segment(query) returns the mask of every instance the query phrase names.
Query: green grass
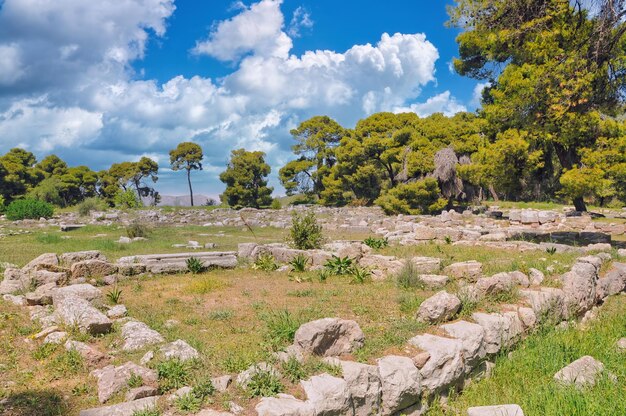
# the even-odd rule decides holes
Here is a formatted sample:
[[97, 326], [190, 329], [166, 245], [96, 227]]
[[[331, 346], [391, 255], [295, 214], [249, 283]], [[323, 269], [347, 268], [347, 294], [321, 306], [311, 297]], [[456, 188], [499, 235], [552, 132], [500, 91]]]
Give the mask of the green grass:
[[[521, 343], [509, 358], [505, 355], [498, 357], [491, 378], [474, 383], [459, 396], [449, 400], [446, 411], [437, 406], [426, 414], [434, 416], [466, 414], [467, 407], [515, 403], [520, 405], [526, 415], [557, 416], [613, 416], [626, 414], [626, 354], [618, 352], [615, 341], [626, 335], [626, 297], [619, 296], [610, 299], [602, 309], [597, 320], [586, 330], [569, 329], [565, 330], [547, 329], [534, 334]], [[617, 376], [617, 383], [613, 383], [605, 376], [596, 386], [582, 390], [558, 386], [553, 380], [554, 374], [565, 366], [584, 355], [590, 355], [604, 363], [606, 369]]]

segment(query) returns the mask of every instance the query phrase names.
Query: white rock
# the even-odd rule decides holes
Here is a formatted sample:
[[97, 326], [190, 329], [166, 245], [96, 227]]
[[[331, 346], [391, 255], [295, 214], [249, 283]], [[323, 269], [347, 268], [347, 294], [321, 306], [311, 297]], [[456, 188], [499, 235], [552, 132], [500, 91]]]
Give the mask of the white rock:
[[127, 315], [127, 308], [123, 305], [115, 305], [107, 311], [107, 316], [112, 319], [116, 319], [121, 318]]
[[390, 415], [405, 409], [420, 401], [421, 393], [421, 376], [419, 371], [415, 366], [410, 358], [398, 356], [386, 356], [378, 360], [378, 369], [382, 386], [382, 413], [386, 415]]
[[340, 361], [344, 379], [346, 382], [351, 397], [354, 410], [354, 416], [369, 416], [377, 413], [381, 407], [382, 388], [377, 366], [375, 366], [348, 361]]
[[294, 343], [305, 351], [316, 355], [325, 356], [337, 356], [350, 353], [361, 347], [364, 342], [364, 335], [358, 324], [354, 321], [335, 318], [325, 318], [304, 324], [295, 332]]
[[192, 347], [184, 341], [179, 339], [173, 342], [164, 345], [159, 349], [166, 359], [177, 359], [183, 362], [199, 358], [200, 356], [197, 350]]
[[428, 334], [423, 334], [413, 338], [408, 342], [414, 346], [429, 353], [431, 357], [420, 370], [422, 378], [421, 386], [432, 394], [439, 392], [447, 392], [449, 388], [456, 385], [461, 379], [465, 371], [465, 365], [462, 354], [463, 346], [461, 340], [441, 337]]
[[467, 416], [524, 416], [523, 412], [519, 405], [513, 404], [507, 405], [490, 406], [478, 407], [472, 407], [468, 409]]
[[334, 415], [338, 416], [347, 414], [351, 409], [350, 393], [346, 381], [340, 378], [334, 377], [328, 374], [323, 374], [313, 377], [300, 383], [305, 392], [307, 398], [307, 402], [312, 406], [316, 415]]
[[141, 349], [147, 346], [161, 343], [166, 341], [165, 340], [160, 333], [150, 328], [144, 323], [136, 321], [130, 321], [123, 325], [121, 329], [121, 335], [124, 340], [124, 344], [122, 348], [125, 351], [132, 351]]
[[450, 294], [445, 291], [441, 291], [422, 302], [417, 313], [417, 319], [423, 322], [430, 323], [444, 322], [450, 320], [457, 312], [461, 306], [461, 302], [457, 296]]
[[567, 385], [573, 385], [579, 388], [595, 385], [596, 381], [604, 370], [604, 364], [590, 356], [584, 356], [573, 362], [556, 373], [554, 377], [555, 381]]
[[46, 336], [43, 342], [45, 344], [61, 344], [68, 337], [68, 333], [66, 332], [58, 331], [60, 332], [53, 332]]

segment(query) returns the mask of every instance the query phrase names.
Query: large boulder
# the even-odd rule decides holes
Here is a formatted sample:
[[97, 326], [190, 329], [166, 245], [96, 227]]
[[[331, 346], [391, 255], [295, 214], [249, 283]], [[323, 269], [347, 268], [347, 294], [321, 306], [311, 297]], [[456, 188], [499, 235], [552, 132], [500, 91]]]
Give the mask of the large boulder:
[[354, 416], [370, 416], [379, 412], [381, 407], [381, 397], [382, 389], [380, 377], [377, 366], [348, 361], [340, 361], [343, 374], [343, 379], [346, 381], [348, 389], [352, 398], [352, 402], [354, 411]]
[[417, 319], [426, 323], [435, 323], [448, 321], [457, 313], [461, 306], [461, 302], [458, 297], [445, 291], [441, 291], [422, 302], [417, 313]]
[[453, 323], [441, 325], [441, 328], [447, 336], [461, 340], [466, 373], [471, 373], [478, 363], [485, 358], [486, 354], [484, 343], [485, 331], [483, 327], [477, 324], [464, 321], [459, 321]]
[[258, 416], [314, 416], [315, 414], [311, 403], [296, 399], [295, 397], [285, 394], [279, 394], [275, 397], [266, 397], [262, 398], [255, 408]]
[[463, 349], [463, 345], [461, 341], [457, 339], [446, 338], [424, 333], [413, 338], [408, 342], [412, 345], [428, 353], [430, 357], [420, 370], [422, 378], [421, 386], [431, 394], [447, 392], [449, 388], [455, 386], [460, 382], [465, 371], [465, 365], [462, 354]]
[[59, 266], [59, 260], [58, 256], [54, 253], [45, 253], [32, 260], [21, 269], [25, 272], [28, 273], [34, 272], [40, 270], [56, 270]]
[[151, 345], [157, 344], [165, 342], [165, 340], [160, 333], [148, 327], [145, 323], [137, 321], [131, 321], [124, 324], [121, 329], [121, 335], [124, 340], [124, 344], [122, 348], [125, 351], [130, 351], [139, 350]]
[[101, 260], [93, 259], [85, 260], [73, 263], [70, 270], [73, 279], [83, 278], [102, 277], [114, 274], [116, 273], [118, 269], [116, 265]]
[[462, 278], [467, 280], [474, 281], [480, 277], [482, 273], [482, 263], [472, 260], [470, 261], [455, 263], [451, 264], [444, 269], [444, 273], [449, 276], [460, 279]]
[[539, 290], [520, 290], [520, 294], [532, 308], [537, 319], [540, 323], [548, 320], [554, 322], [555, 324], [561, 321], [565, 316], [565, 296], [562, 289], [541, 287]]
[[82, 331], [95, 335], [109, 332], [112, 327], [112, 321], [94, 307], [85, 299], [70, 294], [63, 296], [54, 298], [55, 315], [57, 322], [61, 322], [70, 327], [76, 326]]
[[139, 412], [153, 410], [158, 408], [158, 396], [148, 397], [128, 402], [102, 407], [83, 410], [80, 411], [79, 416], [132, 416]]
[[423, 274], [435, 273], [440, 271], [441, 267], [441, 261], [439, 258], [429, 257], [421, 257], [417, 256], [419, 257], [414, 257], [410, 260], [413, 264], [418, 273]]
[[334, 377], [328, 374], [322, 374], [313, 377], [300, 383], [307, 397], [307, 402], [313, 407], [315, 416], [342, 416], [348, 414], [352, 414], [352, 406], [350, 394], [347, 383], [344, 379]]
[[71, 296], [78, 297], [93, 303], [101, 300], [102, 296], [102, 291], [98, 288], [94, 287], [93, 285], [84, 283], [85, 284], [77, 284], [58, 288], [54, 290], [52, 295], [54, 299], [59, 299], [67, 296]]
[[358, 324], [354, 321], [335, 318], [324, 318], [304, 324], [296, 331], [294, 339], [294, 344], [309, 353], [322, 356], [338, 356], [351, 353], [363, 346], [364, 340], [364, 335]]
[[576, 387], [581, 388], [595, 385], [598, 379], [604, 370], [604, 366], [603, 363], [590, 356], [584, 356], [565, 367], [556, 373], [554, 377], [555, 381], [565, 385], [572, 385]]
[[378, 369], [380, 377], [382, 390], [382, 414], [387, 415], [391, 415], [408, 408], [419, 402], [421, 397], [421, 375], [411, 359], [407, 357], [395, 356], [386, 356], [378, 360]]
[[402, 268], [404, 264], [403, 261], [393, 256], [387, 256], [381, 255], [369, 254], [362, 257], [359, 261], [360, 266], [371, 269], [377, 277], [385, 277], [397, 274]]
[[474, 407], [468, 408], [467, 416], [525, 416], [520, 406], [515, 404], [506, 404], [508, 405], [486, 406], [478, 407]]
[[108, 401], [114, 394], [128, 386], [128, 382], [133, 375], [141, 377], [144, 384], [155, 384], [157, 381], [157, 375], [155, 371], [128, 361], [127, 363], [117, 367], [110, 365], [103, 368], [92, 371], [91, 375], [97, 379], [98, 391], [98, 398], [101, 403]]
[[70, 252], [61, 254], [60, 259], [61, 264], [67, 267], [71, 267], [75, 263], [82, 261], [89, 260], [97, 260], [106, 261], [106, 257], [100, 252], [95, 250], [89, 250], [91, 251]]
[[562, 289], [565, 296], [565, 303], [566, 311], [577, 316], [583, 314], [596, 304], [596, 288], [598, 277], [598, 272], [599, 266], [588, 262], [578, 261], [572, 268], [570, 272], [565, 273], [562, 277], [563, 285]]
[[476, 313], [472, 314], [473, 320], [485, 330], [484, 343], [486, 354], [496, 354], [503, 348], [507, 348], [513, 346], [520, 338], [524, 329], [523, 323], [516, 312], [506, 312], [502, 314], [496, 313], [489, 314], [483, 313]]
[[177, 359], [183, 362], [199, 358], [200, 356], [197, 350], [192, 347], [184, 341], [179, 339], [173, 342], [163, 345], [160, 349], [160, 351], [166, 359]]

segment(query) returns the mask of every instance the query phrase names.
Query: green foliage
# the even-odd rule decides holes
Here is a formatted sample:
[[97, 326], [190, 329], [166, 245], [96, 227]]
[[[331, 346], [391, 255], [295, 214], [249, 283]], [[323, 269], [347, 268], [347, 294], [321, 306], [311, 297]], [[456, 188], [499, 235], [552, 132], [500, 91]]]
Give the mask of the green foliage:
[[314, 212], [308, 212], [302, 215], [294, 212], [292, 219], [292, 225], [290, 231], [291, 239], [294, 247], [301, 250], [319, 249], [323, 242], [322, 226], [318, 224]]
[[115, 195], [113, 201], [115, 207], [122, 209], [129, 209], [138, 208], [142, 206], [142, 204], [136, 192], [132, 189], [128, 189], [124, 191], [118, 191]]
[[270, 209], [276, 210], [280, 210], [282, 207], [280, 200], [276, 198], [275, 197], [272, 201], [271, 206], [270, 204]]
[[252, 266], [253, 269], [268, 272], [276, 271], [279, 267], [275, 260], [274, 256], [269, 253], [261, 253], [257, 258]]
[[96, 197], [87, 198], [77, 205], [79, 215], [83, 217], [89, 215], [92, 211], [96, 211], [103, 210], [106, 208], [103, 202], [100, 198]]
[[376, 200], [376, 204], [380, 206], [387, 214], [408, 214], [413, 215], [437, 213], [442, 211], [447, 204], [447, 200], [441, 198], [437, 181], [432, 178], [426, 178], [411, 183], [398, 185], [398, 186], [389, 190]]
[[368, 237], [363, 242], [364, 244], [373, 249], [381, 249], [387, 247], [388, 247], [389, 243], [388, 239], [384, 238]]
[[194, 257], [191, 257], [186, 260], [186, 265], [188, 270], [193, 274], [198, 274], [204, 271], [205, 267], [201, 260], [198, 259]]
[[60, 377], [76, 374], [82, 371], [85, 367], [83, 359], [79, 352], [74, 349], [65, 351], [55, 357], [48, 365], [50, 369]]
[[270, 397], [282, 392], [284, 387], [277, 376], [271, 371], [256, 369], [246, 387], [249, 397]]
[[197, 412], [201, 409], [203, 400], [192, 393], [188, 393], [178, 397], [175, 401], [175, 405], [178, 410], [184, 412]]
[[291, 356], [281, 364], [282, 372], [287, 379], [292, 383], [296, 383], [302, 379], [306, 378], [307, 374], [306, 370], [302, 364], [295, 357]]
[[266, 341], [272, 349], [276, 350], [293, 342], [295, 333], [302, 323], [300, 319], [296, 318], [289, 310], [283, 309], [285, 310], [280, 310], [265, 312], [260, 315], [260, 317], [266, 325], [266, 330], [264, 336]]
[[216, 390], [210, 377], [201, 377], [195, 381], [194, 385], [192, 388], [192, 394], [196, 397], [201, 399], [205, 399], [213, 395]]
[[152, 409], [146, 409], [134, 411], [131, 416], [162, 416], [162, 412], [158, 408], [154, 408]]
[[362, 284], [370, 280], [371, 280], [372, 273], [369, 269], [360, 267], [354, 264], [349, 270], [349, 274], [351, 277], [351, 283]]
[[553, 255], [557, 252], [557, 248], [555, 247], [549, 247], [545, 249], [546, 253], [551, 254], [549, 255]]
[[234, 208], [251, 207], [255, 208], [268, 207], [272, 202], [272, 195], [273, 188], [267, 187], [267, 177], [271, 171], [270, 166], [264, 161], [265, 154], [259, 151], [251, 152], [242, 149], [231, 151], [231, 159], [225, 171], [220, 174], [220, 180], [226, 184], [226, 189], [220, 197], [223, 202]]
[[404, 289], [418, 288], [422, 289], [424, 285], [420, 277], [420, 273], [414, 262], [407, 258], [404, 262], [402, 267], [395, 277], [396, 282], [398, 286]]
[[116, 286], [112, 289], [106, 295], [107, 299], [113, 304], [119, 304], [122, 294], [122, 290]]
[[134, 373], [132, 373], [129, 378], [127, 384], [130, 389], [141, 387], [144, 384], [142, 376]]
[[292, 272], [301, 273], [306, 271], [307, 266], [309, 262], [309, 258], [303, 254], [301, 253], [297, 255], [288, 263], [290, 264]]
[[47, 202], [31, 199], [22, 199], [20, 200], [16, 200], [10, 203], [6, 210], [6, 215], [7, 219], [13, 221], [17, 220], [30, 219], [48, 218], [52, 217], [54, 210], [53, 206]]
[[234, 311], [233, 311], [229, 309], [226, 309], [222, 310], [216, 310], [209, 313], [208, 317], [210, 320], [217, 321], [226, 321], [232, 319], [235, 315]]
[[346, 275], [350, 273], [353, 266], [354, 260], [348, 257], [340, 257], [333, 255], [331, 259], [327, 260], [324, 266], [324, 268], [334, 275]]
[[159, 388], [161, 392], [167, 392], [171, 390], [180, 388], [184, 386], [189, 382], [190, 378], [188, 366], [187, 364], [177, 359], [170, 359], [158, 363], [156, 369], [159, 382]]
[[202, 165], [203, 153], [202, 149], [198, 144], [191, 142], [182, 142], [174, 149], [170, 151], [170, 161], [173, 171], [177, 171], [183, 169], [187, 170], [187, 177], [190, 194], [191, 206], [194, 206], [193, 193], [190, 176], [191, 170], [202, 170]]
[[150, 230], [148, 226], [144, 224], [137, 222], [133, 222], [125, 228], [127, 236], [132, 239], [135, 238], [146, 238], [150, 234]]
[[36, 237], [37, 241], [44, 244], [58, 244], [62, 242], [64, 240], [58, 235], [54, 234], [50, 234], [44, 233], [46, 234], [41, 234]]

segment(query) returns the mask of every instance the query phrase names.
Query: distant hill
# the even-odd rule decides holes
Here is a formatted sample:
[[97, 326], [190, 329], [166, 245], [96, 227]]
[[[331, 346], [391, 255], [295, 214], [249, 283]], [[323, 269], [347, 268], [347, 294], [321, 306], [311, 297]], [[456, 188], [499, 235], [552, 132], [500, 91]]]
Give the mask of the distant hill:
[[[190, 199], [189, 195], [178, 196], [166, 195], [161, 195], [161, 200], [158, 206], [167, 206], [184, 207], [191, 206]], [[205, 205], [209, 199], [218, 199], [203, 195], [194, 195], [194, 205], [197, 206]]]

